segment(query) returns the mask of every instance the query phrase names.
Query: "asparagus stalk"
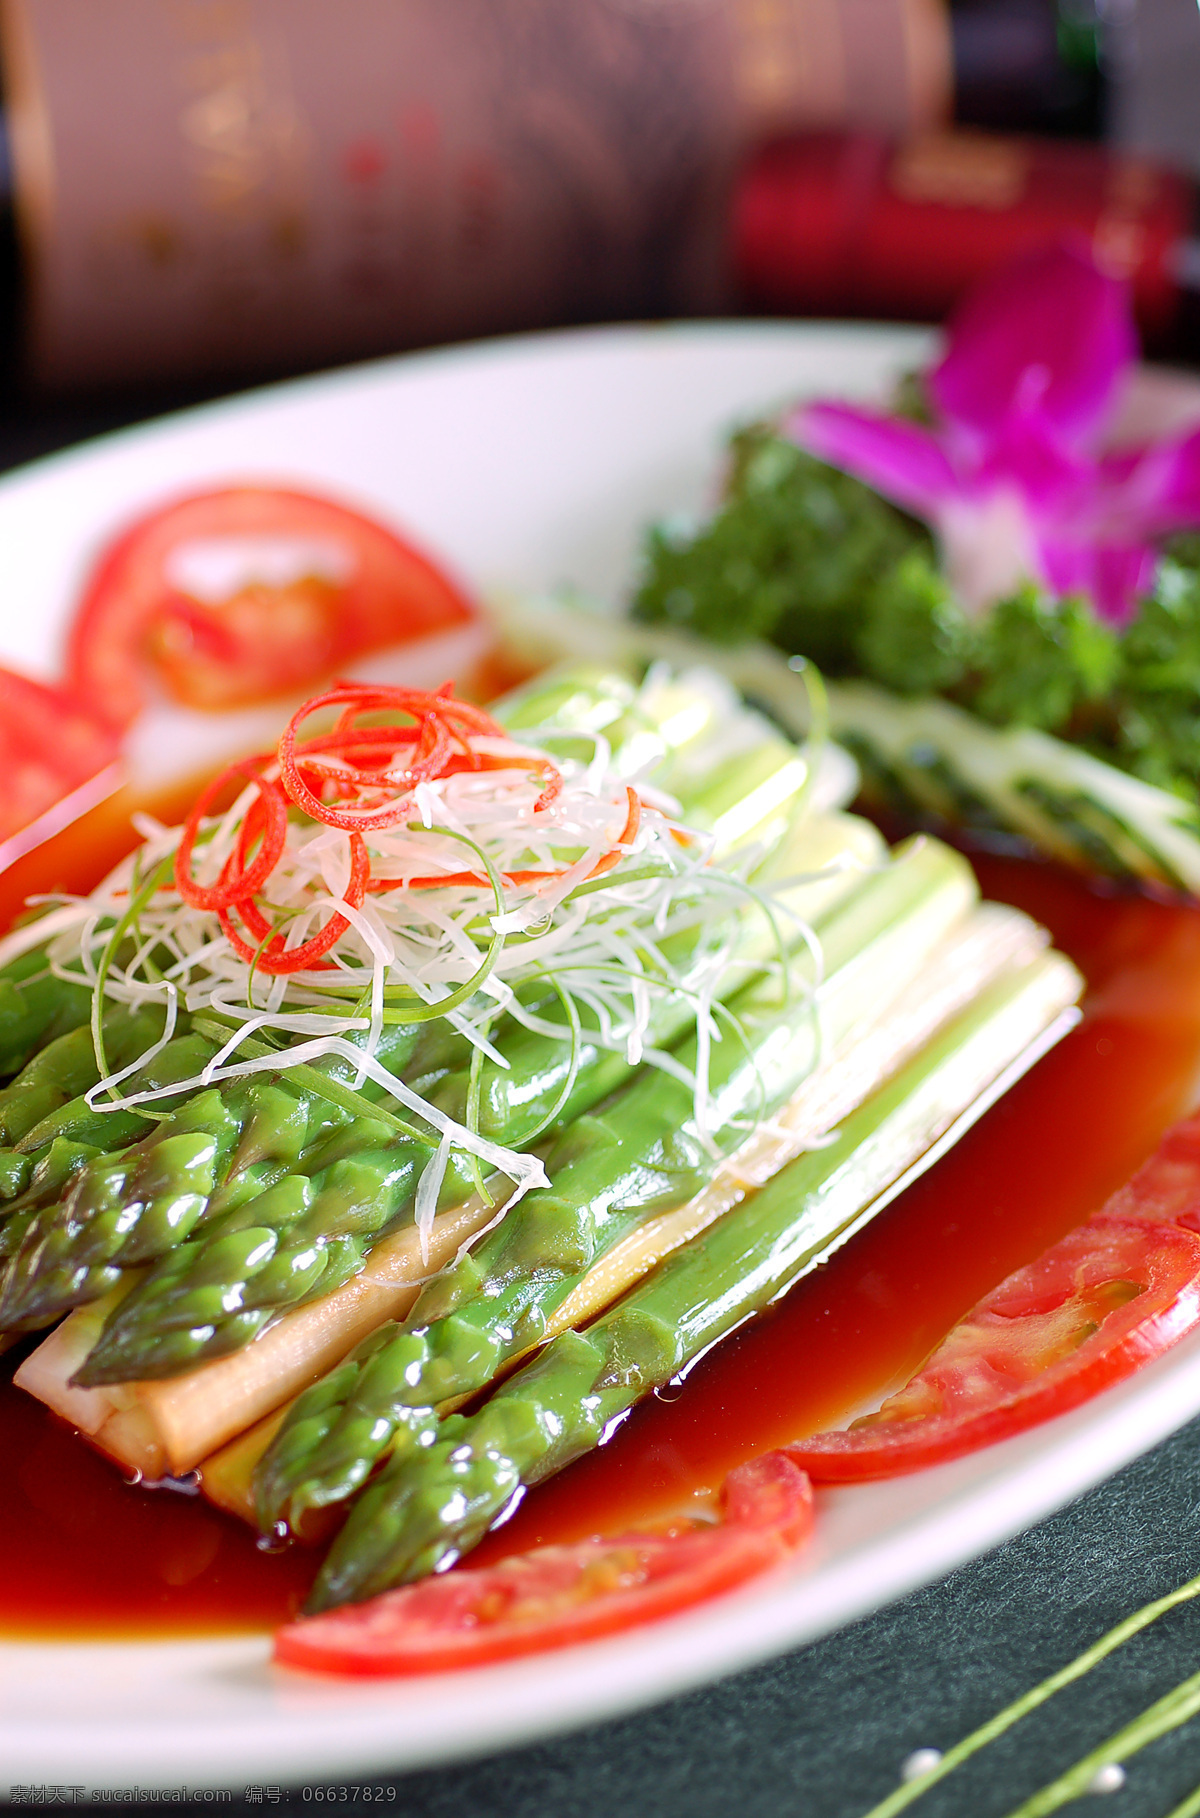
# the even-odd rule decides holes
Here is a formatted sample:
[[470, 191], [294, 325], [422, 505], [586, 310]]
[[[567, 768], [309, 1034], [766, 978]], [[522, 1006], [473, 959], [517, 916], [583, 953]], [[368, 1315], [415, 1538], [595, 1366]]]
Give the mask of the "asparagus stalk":
[[[54, 1222], [60, 1203], [77, 1177], [92, 1164], [100, 1164], [110, 1152], [138, 1138], [153, 1125], [133, 1112], [101, 1113], [90, 1109], [83, 1097], [72, 1100], [34, 1125], [9, 1154], [11, 1161], [22, 1165], [21, 1188], [3, 1209], [5, 1222], [0, 1230], [0, 1282], [36, 1224], [40, 1230]], [[214, 1051], [202, 1038], [192, 1033], [172, 1040], [133, 1074], [131, 1084], [153, 1090], [191, 1080]]]
[[[87, 1094], [79, 1095], [37, 1121], [16, 1144], [14, 1152], [32, 1161], [35, 1173], [40, 1159], [57, 1142], [89, 1146], [97, 1155], [122, 1148], [154, 1128], [154, 1120], [134, 1110], [112, 1111], [89, 1105]], [[158, 1090], [176, 1086], [191, 1096], [188, 1083], [213, 1055], [213, 1043], [193, 1029], [173, 1037], [165, 1046], [141, 1062], [126, 1082], [132, 1090]]]
[[[778, 986], [757, 985], [733, 1001], [741, 1032], [713, 1049], [710, 1077], [711, 1113], [699, 1112], [685, 1082], [662, 1072], [635, 1081], [597, 1117], [580, 1118], [547, 1163], [553, 1184], [528, 1196], [489, 1239], [425, 1289], [407, 1327], [378, 1330], [337, 1372], [300, 1399], [259, 1473], [261, 1518], [268, 1529], [304, 1508], [343, 1499], [363, 1483], [376, 1463], [431, 1406], [476, 1393], [525, 1350], [543, 1341], [554, 1314], [604, 1253], [664, 1206], [677, 1206], [706, 1185], [759, 1119], [773, 1117], [820, 1060], [822, 1040], [835, 1049], [872, 1022], [965, 916], [975, 898], [975, 884], [966, 862], [934, 841], [918, 840], [860, 890], [821, 930], [825, 975], [812, 1013], [802, 1004], [779, 1002]], [[699, 1040], [695, 1036], [679, 1056], [693, 1073], [699, 1065]]]
[[[275, 1082], [255, 1077], [220, 1090], [210, 1088], [195, 1094], [149, 1135], [131, 1147], [94, 1157], [79, 1171], [63, 1200], [36, 1213], [0, 1277], [0, 1329], [31, 1330], [51, 1317], [111, 1291], [123, 1270], [152, 1262], [179, 1246], [207, 1212], [215, 1217], [243, 1191], [257, 1192], [285, 1179], [305, 1148], [333, 1128], [353, 1122], [352, 1116], [324, 1094], [352, 1071], [342, 1060], [305, 1071], [319, 1076], [312, 1086], [297, 1078], [295, 1069]], [[382, 1065], [410, 1056], [416, 1031], [394, 1024], [384, 1030], [378, 1051]], [[245, 1249], [260, 1241], [235, 1228], [232, 1243]], [[200, 1068], [215, 1050], [207, 1043], [197, 1059]]]
[[860, 759], [866, 792], [875, 799], [936, 817], [944, 823], [1013, 833], [1074, 869], [1137, 881], [1194, 896], [1200, 895], [1200, 823], [1195, 808], [1168, 792], [1125, 773], [1078, 748], [1032, 728], [994, 729], [972, 714], [936, 698], [905, 700], [866, 683], [838, 683], [829, 685], [831, 729]]
[[[0, 1092], [0, 1218], [15, 1208], [2, 1202], [16, 1200], [28, 1187], [36, 1163], [55, 1140], [66, 1136], [64, 1124], [73, 1122], [74, 1101], [99, 1079], [91, 1028], [83, 1025], [51, 1041], [28, 1061], [13, 1081]], [[105, 1031], [111, 1063], [119, 1068], [150, 1048], [162, 1033], [163, 1015], [152, 1011], [133, 1012], [117, 1005], [105, 1016]], [[100, 1140], [90, 1147], [98, 1149], [123, 1143], [145, 1126], [145, 1120], [128, 1120], [111, 1133], [111, 1141]], [[37, 1126], [42, 1126], [32, 1143], [22, 1142]]]
[[48, 1042], [88, 1022], [91, 1010], [91, 989], [53, 975], [47, 965], [42, 921], [30, 924], [4, 946], [16, 946], [17, 952], [0, 970], [0, 1078], [19, 1072]]
[[846, 1121], [833, 1143], [792, 1163], [755, 1197], [673, 1256], [584, 1333], [564, 1332], [496, 1392], [479, 1415], [427, 1421], [420, 1445], [403, 1447], [360, 1497], [331, 1551], [309, 1601], [310, 1612], [365, 1598], [445, 1566], [473, 1545], [522, 1491], [595, 1446], [634, 1403], [783, 1292], [879, 1210], [1061, 1032], [1080, 980], [1067, 961], [1051, 953], [994, 985]]
[[[410, 1207], [417, 1177], [428, 1154], [412, 1142], [362, 1139], [353, 1158], [297, 1165], [273, 1190], [206, 1220], [202, 1231], [174, 1247], [113, 1313], [93, 1351], [76, 1375], [84, 1386], [172, 1374], [241, 1347], [280, 1312], [315, 1293], [333, 1291], [360, 1268], [372, 1244]], [[523, 1031], [506, 1045], [507, 1071], [491, 1074], [478, 1111], [481, 1135], [514, 1146], [552, 1110], [561, 1085], [570, 1087], [550, 1126], [568, 1125], [628, 1078], [635, 1068], [627, 1055], [602, 1046], [594, 1031], [585, 1031], [573, 1059], [562, 1039]], [[787, 851], [820, 873], [831, 859], [843, 860], [842, 868], [786, 894], [792, 908], [813, 908], [834, 900], [856, 881], [855, 856], [877, 855], [880, 845], [863, 823], [834, 819], [810, 831]], [[749, 965], [760, 967], [774, 937], [756, 910], [736, 916], [737, 962], [727, 968], [721, 994], [731, 993]], [[656, 1046], [672, 1043], [694, 1016], [686, 993], [663, 999], [651, 1019], [650, 1040]], [[443, 1211], [468, 1195], [471, 1176], [466, 1161], [451, 1158], [438, 1202]], [[459, 1073], [432, 1095], [435, 1103], [461, 1119], [468, 1081]]]
[[[59, 1112], [99, 1081], [100, 1074], [91, 1027], [85, 1023], [45, 1044], [0, 1093], [0, 1142], [7, 1146], [19, 1144], [37, 1124]], [[120, 1069], [149, 1049], [162, 1035], [165, 1018], [161, 1008], [134, 1009], [114, 1004], [104, 1013], [103, 1024], [107, 1057], [111, 1068]]]
[[386, 1318], [410, 1307], [430, 1269], [442, 1268], [495, 1214], [495, 1209], [477, 1196], [435, 1218], [425, 1254], [413, 1225], [392, 1233], [375, 1246], [363, 1270], [335, 1292], [288, 1312], [245, 1348], [174, 1378], [83, 1388], [73, 1382], [77, 1370], [92, 1349], [111, 1310], [138, 1277], [132, 1270], [109, 1296], [74, 1311], [24, 1360], [15, 1378], [19, 1386], [40, 1398], [124, 1467], [152, 1479], [188, 1471], [337, 1362], [357, 1339]]

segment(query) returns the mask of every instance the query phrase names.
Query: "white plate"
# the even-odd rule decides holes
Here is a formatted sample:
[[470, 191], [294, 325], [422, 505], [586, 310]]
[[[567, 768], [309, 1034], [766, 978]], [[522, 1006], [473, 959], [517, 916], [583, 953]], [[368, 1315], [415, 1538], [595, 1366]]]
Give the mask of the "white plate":
[[[55, 457], [0, 483], [0, 658], [50, 674], [64, 617], [89, 556], [120, 520], [173, 491], [237, 476], [268, 476], [331, 486], [409, 527], [480, 590], [542, 590], [566, 581], [615, 597], [626, 578], [645, 522], [702, 503], [729, 427], [802, 392], [872, 394], [927, 351], [917, 331], [763, 325], [610, 330], [525, 339], [373, 365], [215, 405]], [[468, 1674], [388, 1685], [340, 1685], [271, 1671], [266, 1638], [154, 1644], [0, 1644], [0, 1755], [7, 1783], [76, 1783], [92, 1788], [192, 1784], [241, 1790], [245, 1783], [364, 1779], [524, 1741], [659, 1700], [811, 1639], [943, 1572], [1043, 1516], [1200, 1411], [1200, 1334], [1129, 1382], [1075, 1413], [982, 1454], [899, 1482], [822, 1493], [816, 1543], [791, 1573], [626, 1637]]]

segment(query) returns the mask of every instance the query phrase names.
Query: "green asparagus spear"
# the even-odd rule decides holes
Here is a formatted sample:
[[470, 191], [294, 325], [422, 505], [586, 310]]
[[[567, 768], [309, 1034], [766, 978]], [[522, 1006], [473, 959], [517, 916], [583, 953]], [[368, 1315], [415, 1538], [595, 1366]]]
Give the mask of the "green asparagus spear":
[[[37, 1124], [95, 1085], [100, 1077], [91, 1028], [85, 1023], [41, 1047], [9, 1085], [0, 1091], [0, 1143], [14, 1146]], [[115, 1004], [106, 1011], [103, 1019], [107, 1059], [111, 1069], [121, 1069], [147, 1050], [162, 1036], [165, 1017], [163, 1009], [152, 1007], [136, 1010]], [[186, 1020], [180, 1033], [186, 1033]]]
[[[12, 1148], [0, 1149], [0, 1202], [8, 1202], [23, 1192], [28, 1183], [32, 1165], [29, 1159]], [[7, 1212], [7, 1203], [0, 1203], [0, 1213]]]
[[[27, 1132], [16, 1149], [8, 1152], [14, 1164], [20, 1163], [20, 1188], [3, 1210], [5, 1222], [0, 1230], [0, 1292], [13, 1258], [20, 1252], [32, 1227], [53, 1223], [71, 1183], [91, 1164], [102, 1162], [110, 1153], [138, 1140], [154, 1127], [151, 1121], [133, 1111], [101, 1112], [90, 1108], [82, 1095], [42, 1119]], [[194, 1033], [175, 1037], [131, 1076], [130, 1087], [155, 1090], [192, 1079], [213, 1053], [212, 1046]]]
[[[85, 1092], [45, 1115], [24, 1134], [15, 1145], [16, 1151], [35, 1162], [57, 1139], [92, 1146], [98, 1154], [123, 1148], [155, 1128], [155, 1119], [134, 1109], [110, 1110], [102, 1103], [92, 1106]], [[213, 1043], [194, 1030], [187, 1030], [185, 1018], [184, 1027], [163, 1048], [142, 1061], [124, 1084], [131, 1091], [165, 1089], [174, 1086], [185, 1087], [213, 1055]]]
[[[649, 1213], [688, 1200], [760, 1116], [769, 1116], [792, 1094], [820, 1056], [820, 1035], [836, 1046], [901, 990], [974, 899], [974, 883], [965, 861], [933, 841], [918, 841], [868, 883], [820, 930], [825, 973], [815, 1017], [795, 1002], [780, 1004], [777, 987], [753, 986], [731, 1005], [741, 1028], [714, 1048], [710, 1071], [711, 1115], [699, 1120], [690, 1087], [667, 1073], [637, 1079], [598, 1116], [580, 1118], [548, 1160], [553, 1187], [531, 1194], [480, 1247], [427, 1287], [404, 1327], [386, 1326], [338, 1369], [336, 1387], [323, 1384], [300, 1398], [259, 1469], [258, 1488], [262, 1524], [296, 1523], [306, 1508], [342, 1500], [363, 1482], [378, 1459], [410, 1429], [410, 1411], [472, 1394], [545, 1335], [547, 1321], [598, 1258]], [[679, 1056], [692, 1071], [699, 1063], [695, 1037]]]
[[[22, 1138], [10, 1154], [24, 1162], [29, 1172], [28, 1184], [15, 1201], [3, 1208], [5, 1215], [54, 1204], [66, 1182], [81, 1163], [79, 1158], [93, 1159], [126, 1146], [154, 1128], [153, 1121], [132, 1110], [108, 1112], [91, 1108], [82, 1094], [41, 1119]], [[178, 1036], [137, 1068], [128, 1082], [133, 1089], [157, 1090], [190, 1081], [212, 1055], [212, 1046], [194, 1032]], [[75, 1157], [68, 1168], [64, 1159], [68, 1154]]]
[[[0, 1091], [0, 1175], [0, 1218], [15, 1208], [7, 1204], [26, 1192], [39, 1152], [63, 1132], [58, 1126], [65, 1110], [99, 1079], [91, 1028], [83, 1025], [51, 1042], [32, 1057], [10, 1085]], [[104, 1018], [110, 1065], [121, 1067], [149, 1048], [162, 1033], [163, 1013], [152, 1010], [134, 1012], [116, 1005]], [[96, 1152], [103, 1148], [120, 1146], [145, 1127], [144, 1120], [128, 1120], [97, 1132]], [[47, 1129], [30, 1145], [22, 1142], [34, 1127], [45, 1122]]]
[[[428, 1158], [413, 1145], [368, 1141], [356, 1163], [338, 1162], [332, 1174], [322, 1156], [315, 1170], [307, 1157], [271, 1195], [254, 1199], [227, 1216], [206, 1218], [203, 1229], [163, 1259], [116, 1308], [76, 1379], [86, 1385], [171, 1374], [246, 1343], [273, 1315], [305, 1298], [330, 1291], [358, 1269], [371, 1246], [410, 1205], [420, 1165]], [[585, 1112], [630, 1077], [633, 1066], [628, 1056], [603, 1047], [594, 1024], [582, 1028], [574, 1052], [561, 1038], [520, 1030], [504, 1045], [509, 1068], [489, 1074], [478, 1104], [480, 1133], [497, 1143], [523, 1145], [547, 1123], [553, 1129]], [[831, 858], [843, 861], [828, 877], [792, 888], [782, 899], [794, 910], [831, 904], [853, 887], [862, 866], [878, 856], [881, 844], [864, 823], [833, 817], [781, 849], [772, 863], [787, 874], [789, 862], [820, 871]], [[742, 913], [737, 924], [742, 969], [730, 965], [721, 992], [731, 993], [749, 965], [758, 967], [771, 951], [774, 935], [757, 909]], [[647, 1039], [655, 1047], [676, 1040], [695, 1018], [687, 993], [662, 998], [652, 1017]], [[467, 1159], [451, 1156], [439, 1203], [445, 1206], [465, 1199], [472, 1188]], [[461, 1071], [444, 1079], [431, 1100], [462, 1121], [469, 1076]], [[700, 930], [687, 934], [694, 948]]]
[[764, 1189], [674, 1256], [583, 1333], [565, 1332], [498, 1390], [478, 1415], [437, 1421], [432, 1412], [362, 1495], [334, 1544], [310, 1599], [309, 1612], [368, 1597], [444, 1566], [472, 1546], [522, 1491], [596, 1445], [634, 1403], [787, 1289], [864, 1223], [925, 1165], [1065, 1026], [1063, 1015], [1080, 988], [1070, 963], [1051, 953], [994, 984], [842, 1125], [834, 1142], [791, 1163]]
[[0, 969], [0, 1078], [17, 1073], [40, 1049], [69, 1031], [87, 1023], [91, 1012], [91, 992], [88, 987], [56, 977], [49, 970], [44, 949], [40, 946], [24, 952]]
[[[355, 1152], [309, 1174], [293, 1172], [234, 1214], [219, 1219], [200, 1237], [174, 1247], [155, 1268], [136, 1317], [123, 1321], [113, 1315], [75, 1381], [90, 1383], [169, 1375], [242, 1347], [282, 1310], [319, 1293], [330, 1293], [358, 1271], [374, 1240], [410, 1203], [421, 1165], [412, 1144], [395, 1144], [387, 1127], [376, 1124], [373, 1135], [365, 1118], [349, 1135]], [[469, 1185], [450, 1177], [442, 1195], [447, 1204], [465, 1197]]]
[[[215, 1218], [235, 1205], [240, 1194], [266, 1191], [290, 1172], [306, 1146], [331, 1127], [352, 1122], [352, 1114], [326, 1095], [346, 1092], [338, 1076], [351, 1073], [349, 1062], [334, 1061], [309, 1069], [289, 1069], [276, 1078], [259, 1075], [196, 1094], [140, 1142], [111, 1154], [98, 1155], [80, 1170], [62, 1203], [48, 1206], [29, 1223], [20, 1245], [0, 1276], [0, 1329], [21, 1330], [108, 1292], [124, 1269], [153, 1261], [183, 1241], [206, 1214]], [[411, 1054], [416, 1031], [396, 1024], [385, 1030], [377, 1052], [382, 1063], [403, 1063]], [[205, 1042], [193, 1060], [192, 1077], [215, 1050]], [[366, 1093], [381, 1091], [368, 1085], [363, 1095], [349, 1095], [361, 1111]]]

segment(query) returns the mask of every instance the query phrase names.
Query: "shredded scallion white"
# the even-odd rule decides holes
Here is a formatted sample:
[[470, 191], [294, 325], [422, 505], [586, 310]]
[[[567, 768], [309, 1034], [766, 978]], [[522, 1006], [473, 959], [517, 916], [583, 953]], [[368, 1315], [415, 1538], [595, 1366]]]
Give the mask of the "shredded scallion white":
[[[149, 1053], [101, 1080], [87, 1098], [95, 1110], [130, 1110], [227, 1080], [293, 1064], [347, 1060], [359, 1088], [368, 1079], [433, 1131], [414, 1209], [425, 1247], [451, 1151], [457, 1148], [484, 1166], [513, 1182], [507, 1205], [547, 1179], [537, 1156], [487, 1140], [474, 1125], [480, 1067], [508, 1065], [493, 1037], [498, 1015], [571, 1045], [571, 1075], [559, 1098], [569, 1098], [585, 1023], [592, 1043], [687, 1081], [702, 1132], [712, 1119], [707, 1078], [711, 1043], [725, 1038], [714, 1004], [729, 993], [739, 913], [754, 903], [773, 930], [786, 989], [786, 949], [811, 931], [775, 927], [776, 908], [746, 883], [760, 853], [750, 846], [726, 869], [713, 863], [713, 838], [681, 825], [675, 802], [642, 782], [637, 832], [618, 845], [631, 819], [627, 775], [614, 772], [608, 741], [597, 732], [587, 761], [555, 756], [564, 787], [548, 806], [537, 807], [542, 784], [525, 743], [480, 739], [479, 750], [504, 767], [459, 772], [417, 786], [411, 820], [365, 834], [373, 887], [358, 905], [345, 900], [352, 874], [352, 835], [292, 811], [282, 856], [256, 901], [290, 949], [308, 940], [336, 913], [349, 923], [323, 968], [274, 976], [239, 955], [215, 912], [192, 907], [176, 889], [170, 864], [182, 831], [143, 820], [144, 845], [86, 898], [65, 900], [0, 946], [0, 961], [46, 939], [52, 970], [93, 986], [97, 1029], [103, 1004], [166, 1005], [166, 1029]], [[476, 1054], [467, 1122], [448, 1117], [379, 1062], [378, 1049], [386, 1025], [444, 1016]], [[171, 1039], [181, 1012], [209, 1018], [229, 1034], [202, 1072], [168, 1086], [121, 1089]], [[199, 885], [215, 884], [234, 851], [257, 789], [249, 784], [229, 810], [203, 826], [192, 857]], [[695, 1071], [655, 1044], [655, 1011], [667, 998], [690, 1004], [699, 1038]], [[548, 989], [558, 997], [560, 1015], [536, 1007]], [[522, 1139], [534, 1141], [549, 1120], [545, 1118]]]

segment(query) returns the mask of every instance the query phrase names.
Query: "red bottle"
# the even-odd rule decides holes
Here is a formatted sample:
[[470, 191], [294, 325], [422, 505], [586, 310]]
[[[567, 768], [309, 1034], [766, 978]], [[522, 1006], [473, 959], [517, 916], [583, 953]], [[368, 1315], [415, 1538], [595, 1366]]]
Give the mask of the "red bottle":
[[745, 171], [735, 198], [732, 228], [734, 260], [742, 293], [749, 306], [775, 313], [937, 320], [988, 267], [1051, 239], [1078, 235], [1109, 269], [1131, 280], [1138, 319], [1148, 342], [1160, 347], [1177, 335], [1196, 258], [1191, 234], [1196, 194], [1188, 177], [1145, 158], [1083, 142], [1048, 141], [956, 130], [896, 143], [863, 134], [817, 134], [781, 139], [758, 152]]

